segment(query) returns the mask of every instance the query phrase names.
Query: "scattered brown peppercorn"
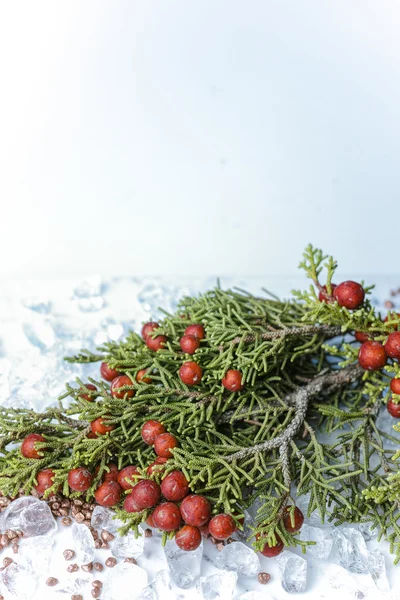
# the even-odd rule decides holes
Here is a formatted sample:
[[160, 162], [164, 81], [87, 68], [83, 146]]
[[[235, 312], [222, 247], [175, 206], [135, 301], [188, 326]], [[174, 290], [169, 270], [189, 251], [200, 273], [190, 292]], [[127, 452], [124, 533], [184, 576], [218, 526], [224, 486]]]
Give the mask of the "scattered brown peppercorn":
[[258, 575], [258, 580], [260, 584], [266, 584], [270, 581], [271, 577], [272, 576], [268, 573], [264, 572], [260, 572]]
[[63, 555], [65, 559], [66, 560], [70, 560], [75, 557], [75, 551], [71, 549], [66, 549], [65, 551], [64, 549]]
[[78, 523], [83, 523], [83, 522], [85, 519], [85, 517], [83, 513], [81, 512], [79, 512], [75, 514], [75, 521]]
[[92, 582], [92, 586], [95, 588], [102, 588], [103, 584], [100, 580], [95, 580]]
[[125, 558], [124, 562], [127, 563], [135, 564], [136, 566], [137, 562], [136, 559], [132, 557], [127, 557], [129, 558]]
[[13, 559], [9, 557], [5, 557], [3, 560], [3, 565], [5, 568], [9, 566], [12, 562], [13, 564]]
[[53, 577], [49, 577], [46, 581], [46, 585], [50, 587], [53, 587], [58, 584], [58, 579], [57, 579]]
[[106, 559], [105, 564], [108, 567], [112, 568], [117, 564], [117, 560], [113, 557], [110, 557]]
[[61, 525], [64, 526], [70, 526], [72, 524], [72, 520], [71, 517], [66, 516], [61, 519]]
[[91, 594], [93, 598], [99, 598], [101, 591], [99, 588], [94, 588], [91, 590]]
[[75, 564], [72, 564], [67, 567], [67, 571], [71, 573], [75, 572], [79, 570], [79, 568], [78, 564], [74, 563]]
[[148, 538], [152, 537], [153, 533], [152, 535], [152, 530], [148, 528], [145, 531], [145, 537]]
[[83, 600], [83, 596], [79, 594], [75, 594], [71, 596], [71, 600]]
[[100, 539], [95, 539], [94, 544], [96, 549], [100, 549], [102, 545], [102, 543]]
[[96, 563], [93, 563], [93, 566], [96, 571], [101, 572], [102, 572], [104, 568], [102, 564], [98, 562], [94, 562]]
[[113, 540], [114, 540], [115, 536], [108, 531], [106, 530], [102, 530], [101, 533], [101, 537], [104, 542], [109, 542]]
[[86, 572], [91, 572], [93, 569], [93, 562], [90, 562], [90, 563], [83, 565], [81, 565], [81, 569]]

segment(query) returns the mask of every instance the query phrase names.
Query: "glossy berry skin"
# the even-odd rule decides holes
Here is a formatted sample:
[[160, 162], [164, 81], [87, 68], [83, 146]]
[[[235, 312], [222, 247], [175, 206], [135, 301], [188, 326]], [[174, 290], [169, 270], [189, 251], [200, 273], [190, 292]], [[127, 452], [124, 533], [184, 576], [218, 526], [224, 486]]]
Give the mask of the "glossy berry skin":
[[220, 514], [213, 517], [210, 521], [208, 526], [209, 528], [209, 532], [215, 539], [220, 540], [224, 540], [230, 537], [236, 530], [236, 526], [234, 521], [231, 515], [225, 514]]
[[93, 433], [99, 435], [104, 435], [109, 432], [115, 429], [115, 425], [112, 424], [108, 425], [105, 424], [105, 421], [107, 421], [107, 417], [100, 417], [95, 420], [91, 422], [90, 426]]
[[124, 375], [120, 375], [113, 380], [111, 384], [111, 393], [113, 397], [120, 399], [128, 398], [132, 398], [135, 394], [135, 390], [119, 390], [118, 388], [125, 386], [132, 386], [132, 381], [128, 376]]
[[[83, 399], [90, 402], [93, 402], [96, 396], [92, 396], [87, 393], [83, 393], [78, 397], [81, 399]], [[86, 384], [85, 384], [87, 389], [91, 390], [92, 391], [97, 391], [97, 387], [94, 385], [90, 383]]]
[[358, 342], [363, 343], [369, 340], [369, 338], [367, 334], [363, 332], [359, 331], [356, 331], [355, 334], [355, 338]]
[[336, 284], [331, 283], [331, 286], [332, 296], [328, 294], [327, 287], [326, 285], [322, 286], [322, 288], [319, 292], [318, 298], [320, 302], [324, 302], [328, 303], [333, 301], [333, 293], [337, 286]]
[[147, 341], [148, 336], [155, 330], [159, 328], [159, 323], [155, 322], [149, 322], [145, 324], [144, 324], [141, 331], [142, 338]]
[[175, 541], [178, 546], [181, 550], [188, 551], [192, 551], [196, 549], [201, 545], [202, 535], [198, 527], [193, 526], [189, 525], [185, 525], [175, 534]]
[[88, 490], [92, 484], [93, 480], [93, 476], [87, 468], [83, 467], [79, 467], [68, 472], [68, 484], [71, 489], [78, 492], [83, 492]]
[[153, 514], [152, 512], [151, 514], [149, 514], [145, 521], [147, 525], [148, 525], [153, 528], [155, 528], [157, 527], [154, 521]]
[[222, 384], [228, 391], [233, 392], [239, 391], [243, 389], [242, 380], [242, 373], [237, 370], [228, 370], [222, 380]]
[[38, 472], [36, 476], [37, 484], [35, 485], [35, 489], [39, 495], [43, 495], [46, 490], [50, 488], [53, 484], [53, 480], [55, 475], [54, 471], [51, 469], [45, 469]]
[[184, 335], [180, 340], [180, 344], [181, 350], [185, 353], [192, 355], [194, 354], [196, 350], [200, 347], [200, 342], [198, 338], [197, 338], [193, 335]]
[[161, 485], [161, 490], [162, 494], [167, 500], [175, 502], [181, 501], [189, 492], [189, 487], [187, 479], [181, 471], [176, 470], [170, 473], [162, 480]]
[[172, 502], [166, 502], [161, 504], [156, 507], [152, 514], [154, 523], [156, 524], [156, 527], [162, 531], [173, 531], [177, 529], [181, 523], [181, 514], [179, 509], [177, 505]]
[[161, 492], [160, 487], [157, 483], [151, 480], [142, 480], [134, 486], [130, 495], [133, 501], [136, 505], [139, 511], [141, 510], [155, 506], [159, 501], [161, 496]]
[[125, 498], [123, 504], [123, 509], [129, 513], [134, 513], [139, 512], [139, 509], [136, 504], [133, 497], [132, 498], [132, 493], [129, 493]]
[[143, 369], [139, 370], [136, 376], [136, 382], [139, 383], [149, 384], [152, 383], [152, 379], [149, 377], [147, 375], [148, 370], [146, 369]]
[[398, 404], [394, 403], [392, 399], [389, 399], [388, 403], [387, 404], [387, 409], [391, 416], [395, 417], [396, 418], [400, 418], [400, 404]]
[[133, 488], [137, 481], [135, 480], [139, 474], [138, 468], [132, 465], [124, 468], [118, 473], [117, 477], [117, 481], [123, 490], [128, 490]]
[[100, 367], [100, 371], [101, 377], [107, 381], [111, 382], [114, 379], [119, 375], [119, 373], [116, 369], [112, 369], [106, 362], [102, 362]]
[[400, 395], [400, 379], [395, 379], [394, 377], [391, 381], [390, 386], [391, 391], [396, 394]]
[[156, 352], [161, 349], [165, 348], [165, 346], [167, 341], [167, 337], [163, 335], [159, 335], [154, 338], [150, 337], [152, 336], [147, 337], [146, 342], [147, 347], [151, 350], [155, 352]]
[[121, 498], [122, 489], [116, 481], [106, 481], [99, 486], [94, 493], [95, 501], [101, 506], [106, 507], [110, 507], [114, 506], [120, 502]]
[[203, 326], [199, 324], [193, 324], [186, 327], [184, 334], [187, 335], [191, 335], [195, 337], [199, 340], [201, 340], [205, 338], [205, 331]]
[[171, 434], [166, 432], [157, 436], [154, 441], [154, 449], [157, 456], [164, 458], [171, 458], [173, 455], [171, 451], [174, 448], [179, 446], [178, 441], [175, 436]]
[[283, 551], [284, 547], [284, 545], [281, 539], [277, 536], [277, 544], [273, 546], [269, 546], [267, 543], [261, 551], [261, 554], [265, 556], [265, 557], [272, 558], [277, 556]]
[[340, 306], [344, 307], [350, 310], [358, 309], [362, 304], [365, 297], [365, 293], [363, 287], [358, 283], [350, 280], [341, 283], [336, 287], [333, 293], [333, 296]]
[[141, 435], [144, 442], [149, 445], [153, 445], [156, 437], [161, 434], [166, 432], [165, 426], [160, 422], [156, 420], [147, 420], [143, 425], [141, 429]]
[[110, 471], [106, 471], [103, 475], [103, 480], [104, 482], [117, 481], [118, 473], [118, 468], [116, 464], [114, 463], [109, 463], [107, 466], [109, 470]]
[[36, 442], [46, 442], [45, 438], [39, 434], [32, 433], [26, 436], [23, 441], [21, 447], [21, 451], [22, 455], [26, 458], [35, 459], [41, 459], [43, 456], [44, 449], [39, 451], [35, 447]]
[[291, 518], [291, 514], [288, 508], [286, 508], [285, 513], [283, 517], [283, 523], [285, 528], [289, 533], [293, 533], [298, 532], [301, 528], [304, 522], [304, 516], [301, 510], [296, 506], [293, 513], [293, 523]]
[[188, 361], [183, 364], [180, 368], [179, 372], [179, 376], [182, 382], [189, 386], [193, 386], [199, 384], [202, 378], [202, 368], [196, 363], [192, 361]]
[[389, 357], [393, 359], [400, 360], [400, 332], [396, 331], [397, 332], [390, 333], [386, 342], [384, 346], [386, 352]]
[[207, 524], [211, 517], [211, 504], [204, 496], [193, 494], [185, 497], [180, 505], [181, 515], [186, 524], [198, 527], [202, 527]]
[[146, 471], [147, 475], [151, 476], [154, 473], [158, 473], [162, 472], [165, 468], [164, 466], [168, 459], [163, 457], [157, 457], [157, 459], [148, 466]]
[[387, 355], [384, 347], [379, 342], [373, 341], [367, 341], [361, 345], [358, 355], [358, 360], [363, 369], [372, 371], [373, 370], [378, 370], [384, 367], [386, 363], [387, 359]]

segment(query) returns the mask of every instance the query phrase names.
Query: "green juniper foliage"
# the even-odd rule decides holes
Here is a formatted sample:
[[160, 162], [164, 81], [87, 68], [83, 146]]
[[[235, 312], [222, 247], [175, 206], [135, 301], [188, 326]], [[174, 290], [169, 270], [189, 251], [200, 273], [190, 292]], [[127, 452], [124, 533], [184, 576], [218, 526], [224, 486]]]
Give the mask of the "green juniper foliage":
[[[282, 301], [266, 292], [264, 297], [255, 297], [243, 291], [214, 289], [198, 297], [184, 297], [175, 314], [166, 314], [153, 335], [167, 335], [166, 347], [156, 352], [149, 350], [142, 338], [132, 331], [124, 342], [106, 343], [96, 354], [86, 351], [66, 360], [85, 363], [103, 361], [132, 380], [122, 391], [135, 390], [134, 398], [118, 399], [111, 396], [109, 384], [89, 378], [99, 389], [91, 392], [79, 378], [75, 387], [68, 385], [58, 407], [39, 415], [29, 410], [0, 409], [0, 491], [13, 498], [20, 489], [30, 494], [38, 471], [49, 467], [56, 473], [54, 484], [47, 494], [60, 488], [67, 497], [79, 495], [68, 488], [67, 475], [70, 469], [86, 465], [96, 476], [85, 497], [91, 499], [112, 459], [120, 467], [137, 464], [143, 477], [155, 457], [153, 449], [143, 443], [139, 429], [147, 419], [159, 419], [180, 442], [162, 475], [176, 469], [183, 470], [192, 490], [209, 498], [215, 512], [232, 513], [239, 524], [244, 511], [257, 500], [259, 507], [251, 539], [256, 549], [275, 544], [278, 535], [286, 545], [308, 545], [285, 530], [281, 521], [286, 507], [295, 504], [295, 497], [310, 492], [309, 514], [317, 510], [322, 518], [335, 523], [372, 521], [382, 536], [389, 540], [397, 562], [400, 558], [400, 475], [397, 464], [400, 451], [393, 457], [383, 447], [384, 438], [398, 439], [377, 430], [376, 417], [389, 398], [388, 385], [392, 376], [400, 377], [398, 363], [388, 364], [384, 371], [364, 371], [357, 361], [359, 345], [353, 338], [354, 331], [366, 332], [382, 343], [400, 322], [394, 313], [385, 323], [367, 299], [358, 310], [350, 311], [336, 303], [317, 300], [323, 282], [329, 295], [337, 263], [309, 245], [300, 266], [312, 281], [309, 291], [295, 292], [292, 300]], [[193, 356], [183, 354], [179, 342], [187, 326], [196, 322], [204, 325], [206, 336]], [[32, 432], [41, 433], [47, 441], [35, 447], [44, 449], [41, 460], [23, 458], [17, 442]], [[199, 386], [186, 387], [177, 374], [181, 365], [190, 359], [199, 364], [204, 372]], [[229, 368], [241, 371], [244, 390], [230, 393], [220, 382]], [[136, 527], [152, 512], [128, 513], [119, 507], [116, 514], [127, 524], [123, 531]], [[116, 427], [105, 435], [89, 438], [90, 422], [99, 417]], [[136, 383], [136, 374], [146, 368], [152, 383]], [[160, 471], [149, 476], [160, 482]], [[81, 397], [83, 393], [93, 398], [93, 403]]]

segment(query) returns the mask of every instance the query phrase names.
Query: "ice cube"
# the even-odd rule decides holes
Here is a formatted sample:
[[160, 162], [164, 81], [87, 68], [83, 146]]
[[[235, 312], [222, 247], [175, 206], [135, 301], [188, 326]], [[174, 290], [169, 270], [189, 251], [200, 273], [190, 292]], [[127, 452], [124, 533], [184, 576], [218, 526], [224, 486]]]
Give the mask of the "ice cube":
[[140, 600], [175, 600], [175, 594], [172, 590], [169, 574], [167, 570], [160, 570], [156, 575], [156, 576], [152, 582], [141, 591]]
[[79, 577], [74, 579], [66, 581], [63, 586], [54, 591], [60, 594], [69, 595], [69, 598], [65, 600], [70, 600], [71, 595], [80, 595], [84, 597], [90, 593], [92, 578], [88, 577]]
[[179, 548], [173, 539], [167, 541], [164, 550], [170, 573], [171, 578], [178, 587], [183, 588], [188, 588], [198, 579], [200, 575], [202, 555], [203, 555], [203, 540], [197, 549], [192, 551], [184, 551]]
[[102, 590], [102, 597], [108, 600], [136, 600], [140, 598], [143, 590], [147, 585], [147, 573], [141, 568], [131, 563], [120, 563], [109, 571]]
[[89, 529], [86, 525], [74, 522], [72, 526], [72, 534], [75, 546], [76, 558], [76, 562], [82, 565], [85, 565], [93, 561], [95, 554], [95, 548], [94, 539]]
[[377, 549], [376, 549], [369, 553], [368, 560], [368, 569], [374, 581], [377, 588], [382, 591], [390, 591], [390, 585], [388, 581], [386, 573], [385, 558], [383, 554]]
[[115, 513], [111, 510], [107, 508], [100, 506], [95, 506], [95, 507], [92, 513], [91, 522], [91, 526], [97, 529], [104, 529], [108, 531], [112, 532], [113, 525], [112, 524]]
[[22, 531], [25, 538], [51, 534], [56, 530], [57, 526], [56, 522], [47, 503], [31, 496], [26, 496], [17, 499], [10, 503], [5, 511], [0, 514], [0, 530], [4, 531], [8, 529]]
[[289, 593], [297, 593], [305, 591], [307, 583], [307, 563], [305, 559], [289, 551], [285, 551], [277, 557], [278, 564], [282, 588]]
[[241, 542], [233, 542], [230, 544], [225, 545], [217, 555], [215, 561], [216, 566], [221, 569], [226, 569], [232, 571], [236, 571], [239, 575], [254, 576], [258, 574], [260, 570], [260, 561], [256, 553], [250, 548]]
[[19, 565], [26, 570], [38, 576], [46, 574], [47, 572], [52, 552], [54, 541], [53, 537], [47, 536], [39, 536], [33, 538], [21, 539], [18, 552], [19, 560]]
[[232, 600], [233, 594], [235, 590], [237, 579], [237, 573], [225, 570], [206, 577], [201, 577], [197, 584], [197, 590], [200, 596], [205, 600]]
[[116, 531], [114, 539], [110, 543], [110, 548], [112, 553], [115, 557], [124, 558], [132, 557], [137, 558], [144, 552], [144, 536], [141, 530], [136, 538], [134, 531], [130, 531], [122, 536]]
[[340, 565], [350, 572], [364, 574], [369, 572], [368, 566], [369, 554], [365, 541], [361, 533], [356, 528], [338, 528], [334, 530], [334, 541], [331, 556], [332, 562]]
[[333, 532], [332, 528], [325, 527], [323, 528], [314, 527], [305, 523], [304, 523], [300, 531], [299, 539], [303, 541], [312, 541], [316, 544], [307, 546], [307, 554], [323, 560], [328, 560], [333, 546]]
[[6, 599], [15, 598], [19, 600], [30, 600], [36, 592], [37, 580], [32, 574], [21, 567], [17, 563], [13, 562], [8, 566], [0, 570], [0, 592]]

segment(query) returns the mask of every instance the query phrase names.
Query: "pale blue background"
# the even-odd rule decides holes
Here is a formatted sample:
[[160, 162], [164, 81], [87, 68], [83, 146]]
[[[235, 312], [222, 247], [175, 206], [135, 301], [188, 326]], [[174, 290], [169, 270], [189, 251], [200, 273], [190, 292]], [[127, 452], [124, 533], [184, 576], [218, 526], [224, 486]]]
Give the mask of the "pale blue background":
[[60, 276], [97, 272], [105, 274], [287, 274], [295, 271], [303, 246], [310, 240], [336, 255], [345, 273], [397, 273], [400, 171], [400, 3], [396, 0], [130, 0], [0, 1], [0, 276]]

